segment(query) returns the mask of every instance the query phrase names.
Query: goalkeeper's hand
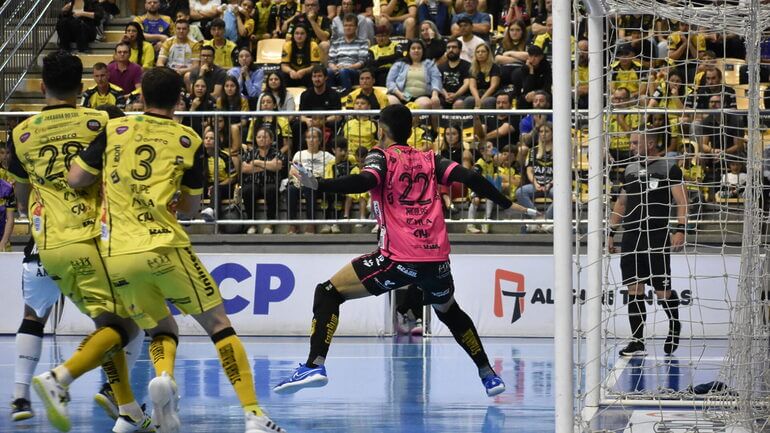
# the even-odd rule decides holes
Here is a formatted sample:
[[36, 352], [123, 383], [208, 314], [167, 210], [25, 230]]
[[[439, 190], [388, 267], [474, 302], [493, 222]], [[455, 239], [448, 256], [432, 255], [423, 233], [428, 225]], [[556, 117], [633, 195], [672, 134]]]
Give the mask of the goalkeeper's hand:
[[314, 190], [318, 189], [318, 180], [313, 175], [313, 174], [306, 169], [301, 165], [297, 163], [293, 163], [290, 172], [290, 174], [298, 180], [301, 185]]

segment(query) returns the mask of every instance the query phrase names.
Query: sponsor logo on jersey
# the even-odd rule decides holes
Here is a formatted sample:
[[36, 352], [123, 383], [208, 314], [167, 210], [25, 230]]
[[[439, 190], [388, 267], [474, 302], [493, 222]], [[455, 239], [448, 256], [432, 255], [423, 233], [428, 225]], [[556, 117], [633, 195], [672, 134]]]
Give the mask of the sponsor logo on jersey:
[[128, 131], [129, 127], [127, 126], [120, 126], [114, 131], [119, 135], [121, 135]]
[[101, 124], [98, 120], [92, 119], [87, 122], [86, 125], [87, 128], [92, 131], [97, 131], [101, 129]]
[[179, 140], [180, 141], [180, 145], [185, 148], [189, 148], [190, 147], [192, 143], [190, 138], [186, 136], [182, 136]]
[[20, 141], [23, 143], [27, 141], [30, 138], [31, 134], [30, 132], [26, 132], [20, 136]]

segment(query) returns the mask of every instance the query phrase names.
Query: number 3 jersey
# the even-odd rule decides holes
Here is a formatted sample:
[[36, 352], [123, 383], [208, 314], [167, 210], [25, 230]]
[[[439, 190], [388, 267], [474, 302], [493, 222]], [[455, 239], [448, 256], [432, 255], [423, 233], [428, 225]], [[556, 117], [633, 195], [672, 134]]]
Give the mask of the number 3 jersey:
[[380, 234], [379, 247], [383, 255], [395, 261], [406, 262], [430, 262], [447, 261], [450, 251], [450, 247], [437, 183], [446, 184], [450, 173], [459, 164], [436, 155], [432, 151], [424, 152], [404, 145], [393, 145], [385, 149], [373, 149], [367, 156], [362, 171], [371, 172], [377, 179], [377, 186], [371, 191], [373, 211], [380, 225]]
[[191, 129], [176, 122], [172, 119], [152, 114], [144, 114], [113, 119], [109, 121], [103, 134], [76, 159], [75, 163], [93, 175], [101, 174], [104, 187], [104, 210], [101, 220], [102, 253], [108, 257], [145, 251], [163, 247], [184, 247], [190, 245], [189, 238], [176, 220], [174, 205], [180, 191], [194, 196], [201, 194], [203, 182], [203, 155], [200, 137]]
[[99, 236], [99, 228], [96, 223], [99, 213], [99, 185], [77, 190], [70, 188], [67, 182], [67, 175], [71, 163], [80, 151], [88, 146], [103, 131], [109, 116], [104, 112], [86, 108], [77, 108], [67, 105], [45, 107], [41, 113], [30, 117], [15, 127], [12, 132], [10, 173], [18, 182], [30, 183], [32, 188], [28, 211], [34, 238], [40, 250], [53, 249]]

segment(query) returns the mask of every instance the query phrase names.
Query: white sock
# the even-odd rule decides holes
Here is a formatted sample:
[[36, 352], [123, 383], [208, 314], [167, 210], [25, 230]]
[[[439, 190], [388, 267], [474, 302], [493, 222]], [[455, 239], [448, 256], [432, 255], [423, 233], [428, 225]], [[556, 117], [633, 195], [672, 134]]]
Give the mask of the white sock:
[[133, 368], [141, 354], [145, 337], [144, 333], [141, 329], [137, 334], [123, 349], [125, 353], [127, 367], [129, 374]]
[[468, 211], [468, 218], [471, 219], [475, 219], [476, 216], [477, 206], [475, 202], [476, 201], [471, 200]]
[[495, 207], [495, 205], [491, 200], [487, 199], [487, 201], [485, 205], [485, 218], [490, 220]]
[[37, 336], [25, 333], [17, 333], [15, 341], [16, 350], [15, 373], [15, 382], [14, 399], [20, 398], [24, 398], [29, 400], [31, 379], [33, 375], [40, 358], [42, 350], [42, 337]]
[[139, 421], [142, 419], [143, 413], [141, 408], [136, 401], [131, 401], [133, 402], [123, 405], [119, 405], [119, 415], [127, 415], [135, 421]]

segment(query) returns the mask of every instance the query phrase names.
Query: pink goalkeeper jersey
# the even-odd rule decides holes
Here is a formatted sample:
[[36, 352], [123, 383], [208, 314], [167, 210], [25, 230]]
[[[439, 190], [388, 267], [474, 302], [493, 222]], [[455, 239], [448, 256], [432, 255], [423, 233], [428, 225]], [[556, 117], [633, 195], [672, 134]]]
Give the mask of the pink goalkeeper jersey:
[[374, 174], [378, 180], [377, 186], [371, 191], [373, 211], [380, 225], [380, 233], [379, 246], [381, 253], [395, 261], [408, 262], [430, 262], [447, 261], [450, 251], [450, 247], [437, 183], [446, 184], [450, 173], [458, 164], [444, 159], [440, 167], [436, 167], [437, 156], [431, 151], [423, 152], [404, 145], [393, 145], [384, 150], [375, 148], [369, 155], [375, 158], [367, 158], [371, 163], [365, 165], [364, 170]]

